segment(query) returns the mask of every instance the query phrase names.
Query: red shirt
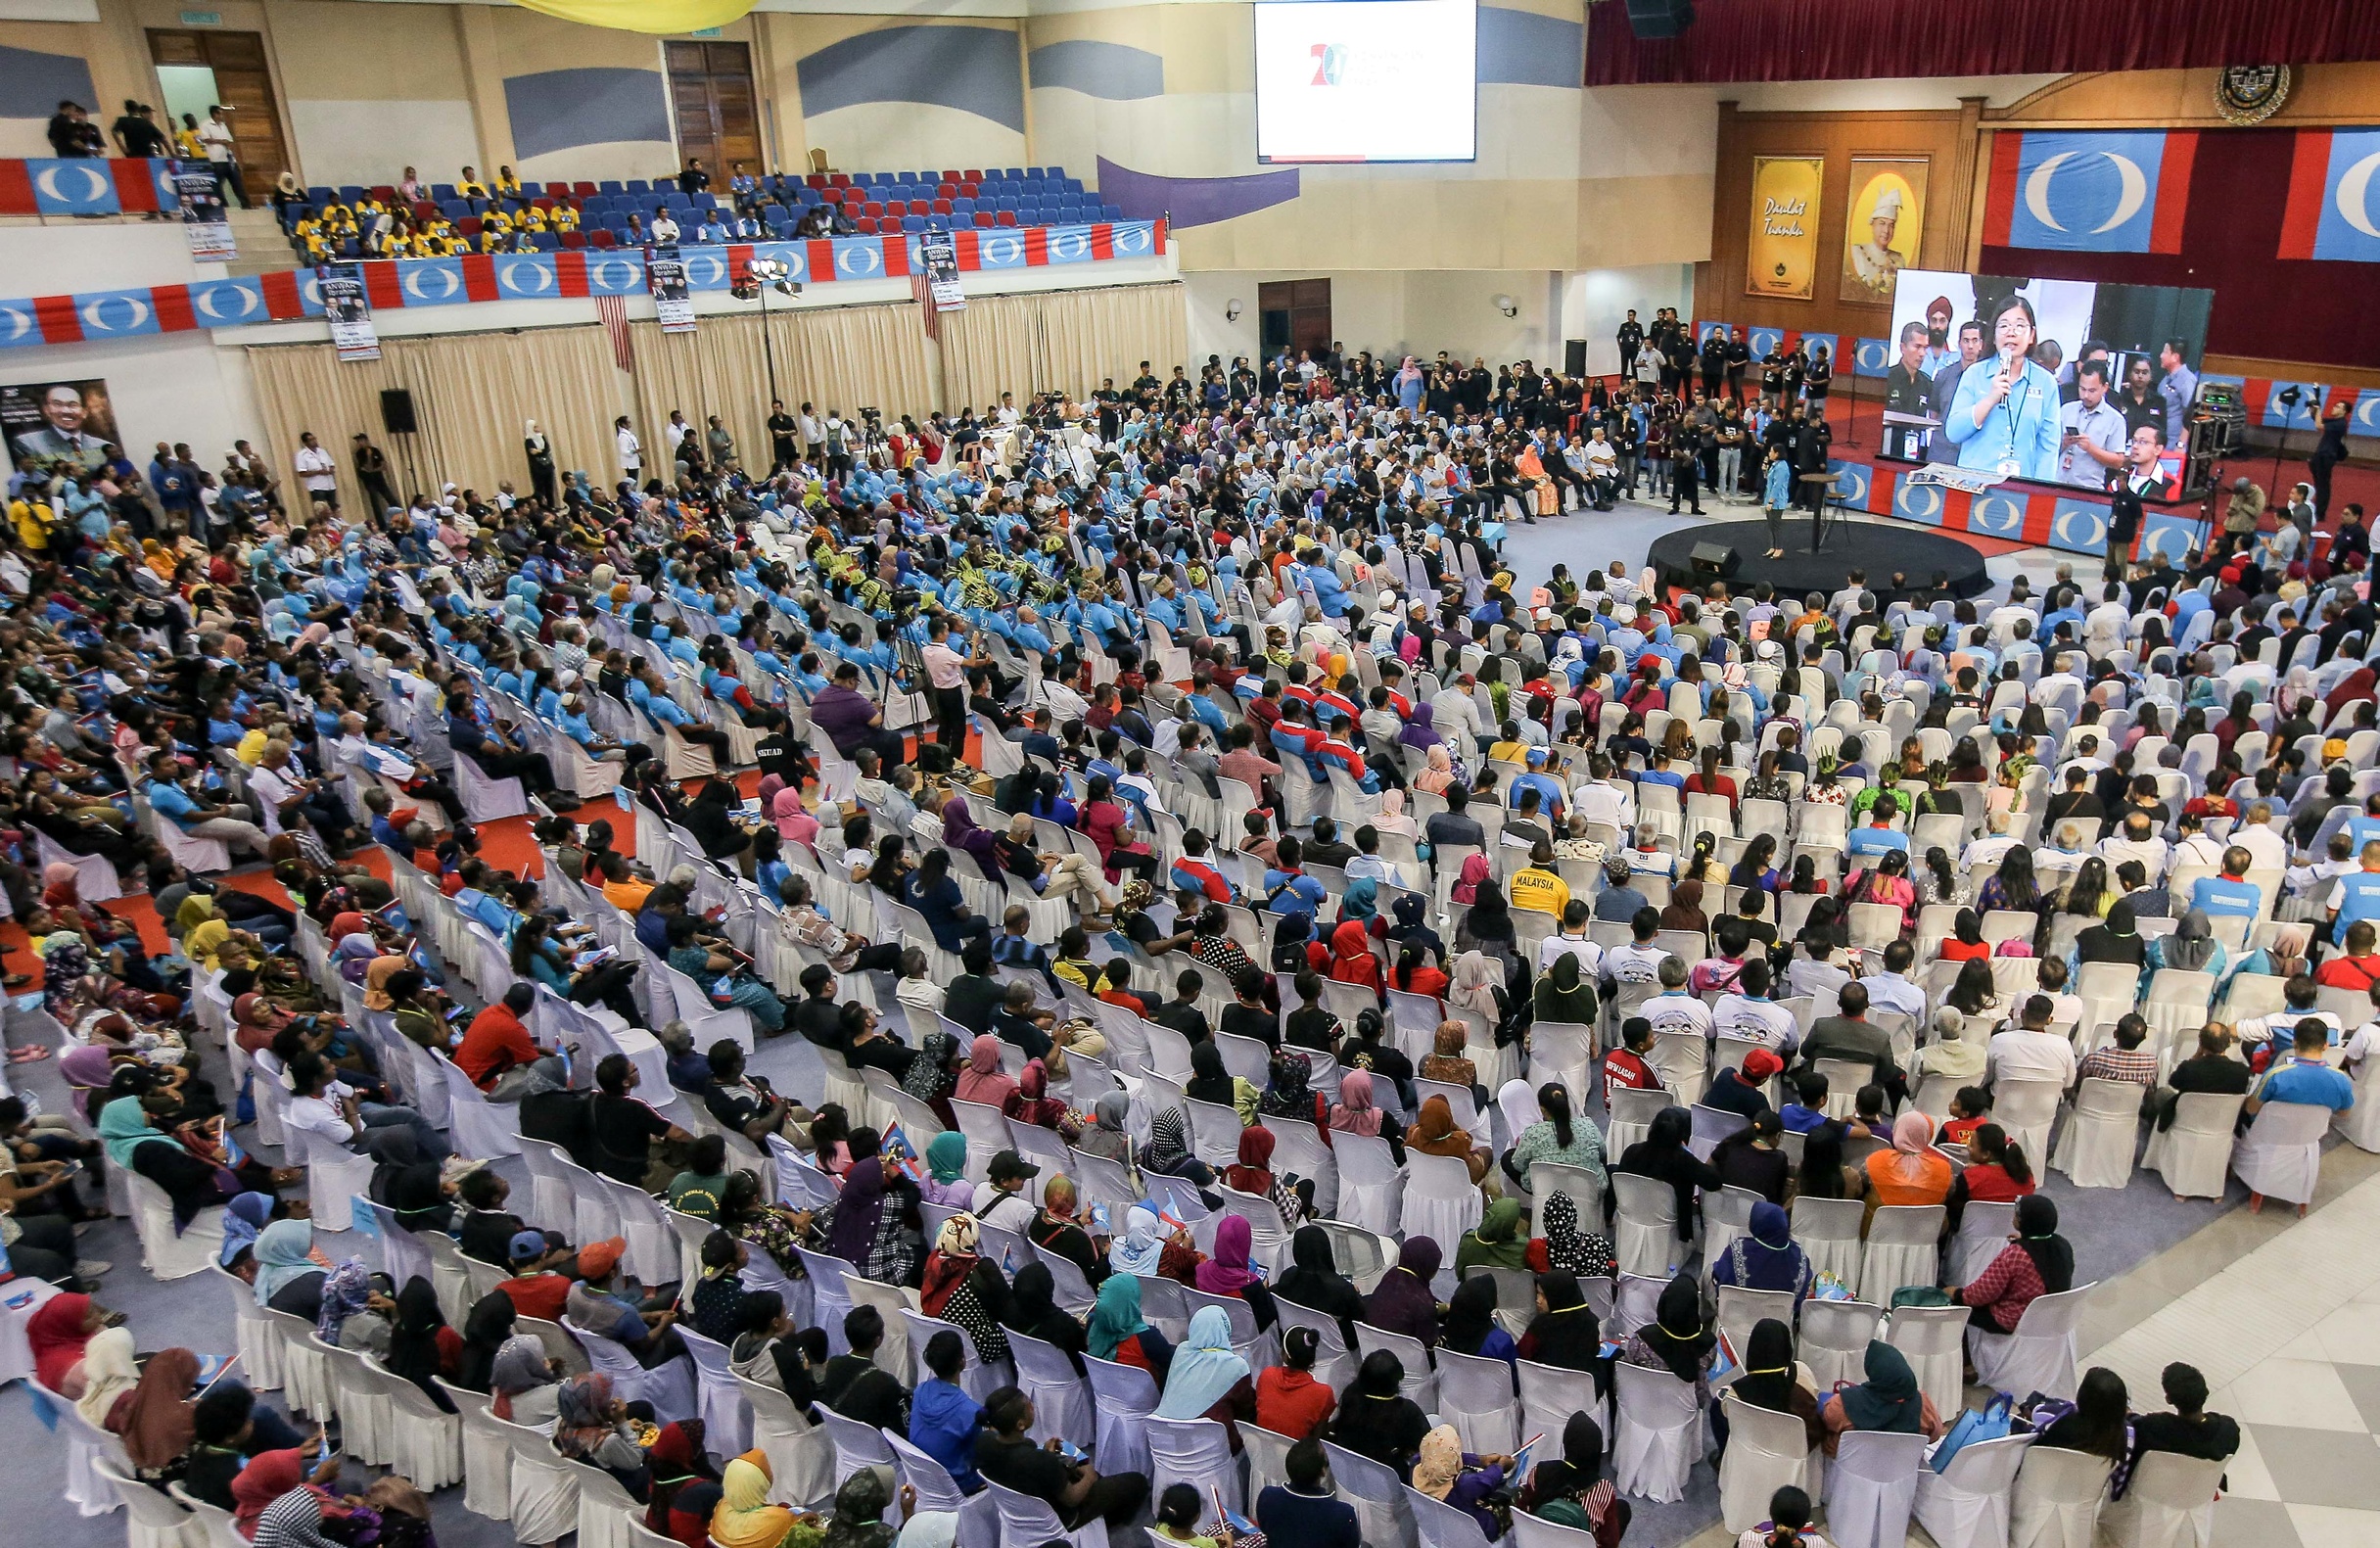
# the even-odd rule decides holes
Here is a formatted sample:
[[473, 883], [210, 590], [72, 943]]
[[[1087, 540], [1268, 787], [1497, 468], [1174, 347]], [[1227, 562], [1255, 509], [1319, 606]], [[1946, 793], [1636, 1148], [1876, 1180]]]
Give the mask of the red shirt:
[[1658, 1090], [1661, 1086], [1658, 1074], [1641, 1057], [1623, 1047], [1607, 1053], [1603, 1060], [1603, 1071], [1607, 1085], [1635, 1090]]
[[1308, 1373], [1278, 1366], [1264, 1369], [1255, 1385], [1256, 1423], [1265, 1430], [1300, 1440], [1313, 1432], [1331, 1415], [1336, 1399], [1330, 1388]]
[[2350, 956], [2339, 956], [2326, 961], [2313, 975], [2317, 986], [2362, 991], [2367, 991], [2375, 981], [2380, 981], [2380, 954], [2359, 959]]
[[1970, 1165], [1962, 1174], [1971, 1200], [1990, 1202], [2012, 1202], [2036, 1191], [2031, 1180], [2019, 1185], [2001, 1166], [1994, 1164]]
[[534, 1062], [541, 1054], [517, 1016], [499, 1003], [489, 1007], [473, 1018], [451, 1058], [483, 1091], [490, 1088], [498, 1076], [514, 1067]]
[[553, 1321], [561, 1319], [572, 1282], [569, 1277], [558, 1273], [542, 1273], [504, 1281], [496, 1287], [512, 1299], [519, 1315]]

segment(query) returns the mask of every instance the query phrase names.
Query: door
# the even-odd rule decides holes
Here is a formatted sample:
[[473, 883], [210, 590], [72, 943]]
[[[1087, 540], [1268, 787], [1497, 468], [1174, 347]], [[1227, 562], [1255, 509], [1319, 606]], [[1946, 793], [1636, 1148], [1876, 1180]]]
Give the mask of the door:
[[[161, 94], [171, 104], [205, 79], [197, 71], [211, 71], [214, 104], [222, 107], [235, 138], [235, 157], [252, 205], [262, 203], [283, 171], [296, 169], [287, 146], [261, 34], [212, 29], [179, 30], [152, 28], [148, 32], [153, 64], [159, 68]], [[204, 123], [206, 104], [185, 108]], [[178, 111], [172, 127], [180, 127]]]
[[713, 191], [723, 195], [736, 162], [756, 172], [764, 169], [748, 46], [742, 42], [670, 41], [665, 48], [681, 162], [699, 159], [712, 179]]
[[1330, 280], [1323, 279], [1260, 283], [1258, 300], [1264, 347], [1268, 353], [1284, 343], [1294, 359], [1299, 352], [1307, 352], [1319, 362], [1328, 352], [1332, 339]]

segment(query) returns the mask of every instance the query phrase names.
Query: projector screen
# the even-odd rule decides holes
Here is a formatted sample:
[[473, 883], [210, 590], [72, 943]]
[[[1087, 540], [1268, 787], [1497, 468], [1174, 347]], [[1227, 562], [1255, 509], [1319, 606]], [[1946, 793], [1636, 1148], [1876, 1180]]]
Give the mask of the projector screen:
[[1255, 24], [1258, 161], [1269, 164], [1328, 164], [1470, 162], [1476, 157], [1476, 0], [1257, 0]]

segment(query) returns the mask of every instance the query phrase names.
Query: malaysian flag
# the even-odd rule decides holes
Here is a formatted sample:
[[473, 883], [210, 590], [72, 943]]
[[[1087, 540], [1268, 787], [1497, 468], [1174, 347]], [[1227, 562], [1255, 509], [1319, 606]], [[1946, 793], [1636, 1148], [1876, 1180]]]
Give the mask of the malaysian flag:
[[616, 294], [604, 294], [593, 298], [597, 312], [611, 344], [616, 364], [623, 372], [633, 372], [633, 350], [623, 297]]
[[912, 292], [922, 310], [924, 330], [928, 338], [939, 342], [939, 308], [936, 303], [926, 265], [921, 262], [912, 266], [910, 274]]

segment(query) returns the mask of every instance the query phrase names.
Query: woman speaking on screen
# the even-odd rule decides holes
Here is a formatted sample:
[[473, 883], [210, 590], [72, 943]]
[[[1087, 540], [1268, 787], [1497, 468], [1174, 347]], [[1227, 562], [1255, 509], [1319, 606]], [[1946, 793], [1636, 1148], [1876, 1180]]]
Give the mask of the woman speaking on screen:
[[2030, 480], [2053, 480], [2060, 437], [2060, 395], [2054, 377], [2030, 358], [2039, 328], [2031, 303], [2020, 295], [2002, 301], [1992, 319], [1994, 354], [1972, 364], [1961, 376], [1944, 422], [1944, 432], [1957, 446], [1959, 467]]

